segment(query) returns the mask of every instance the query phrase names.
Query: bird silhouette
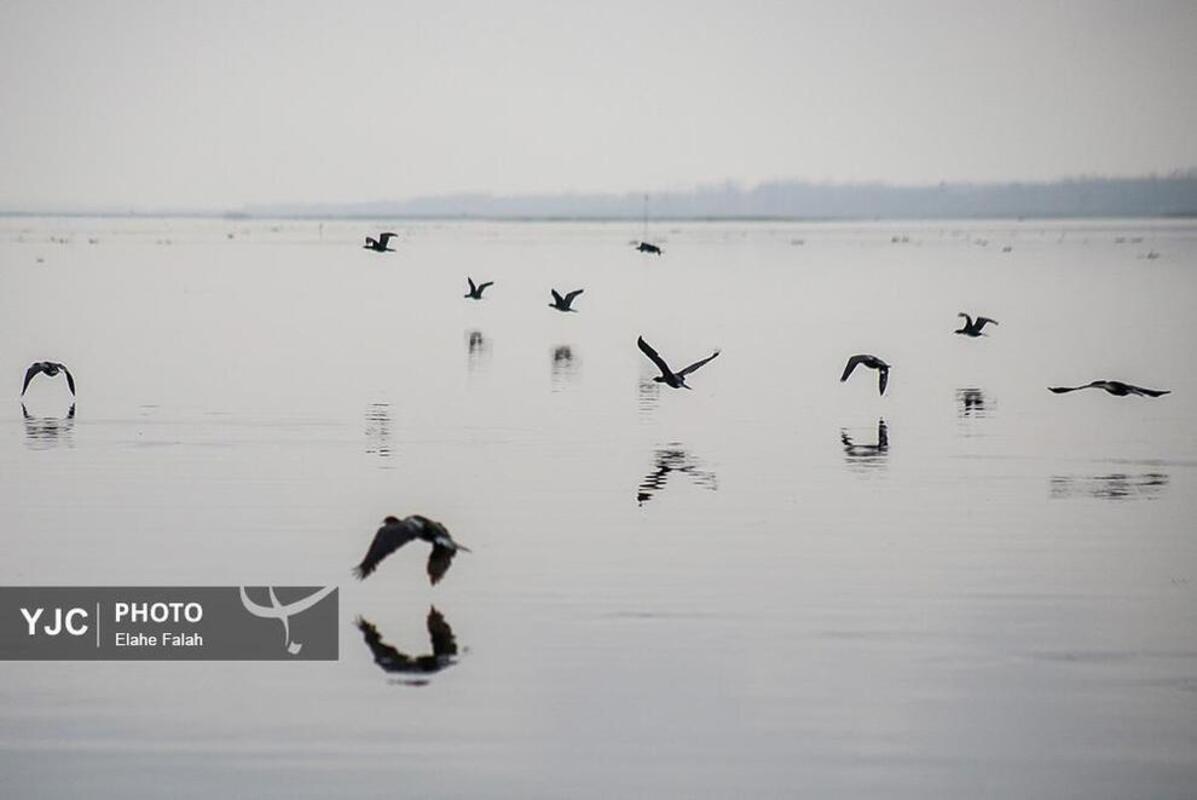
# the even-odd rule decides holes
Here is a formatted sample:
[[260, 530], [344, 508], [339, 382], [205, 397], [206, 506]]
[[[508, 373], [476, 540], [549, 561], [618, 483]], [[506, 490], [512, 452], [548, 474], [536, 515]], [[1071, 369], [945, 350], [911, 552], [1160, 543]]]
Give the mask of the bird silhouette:
[[472, 278], [467, 277], [469, 288], [468, 293], [464, 297], [469, 299], [480, 300], [485, 289], [493, 284], [493, 281], [489, 281], [476, 285]]
[[44, 373], [49, 377], [55, 377], [61, 370], [65, 375], [68, 387], [73, 397], [76, 393], [75, 384], [73, 377], [65, 365], [57, 362], [43, 361], [32, 364], [27, 370], [24, 379], [21, 395], [23, 396], [33, 378], [40, 373]]
[[574, 290], [562, 297], [555, 289], [551, 289], [553, 300], [549, 305], [557, 310], [564, 312], [577, 311], [571, 307], [575, 298], [583, 293], [583, 289]]
[[887, 386], [890, 367], [886, 362], [874, 355], [864, 354], [857, 354], [849, 358], [841, 377], [841, 382], [846, 381], [857, 366], [861, 364], [869, 368], [879, 370], [879, 394], [883, 395]]
[[987, 323], [991, 323], [995, 325], [1000, 324], [995, 320], [981, 316], [974, 319], [966, 313], [961, 312], [957, 315], [965, 318], [965, 323], [961, 328], [954, 331], [954, 333], [976, 338], [983, 335], [982, 330]]
[[427, 566], [430, 583], [434, 585], [440, 581], [448, 570], [458, 550], [470, 552], [468, 548], [454, 541], [443, 525], [419, 515], [413, 515], [401, 520], [392, 516], [386, 517], [374, 537], [364, 558], [354, 571], [359, 580], [366, 578], [375, 570], [380, 562], [393, 552], [409, 542], [418, 539], [429, 542], [432, 546]]
[[398, 234], [391, 232], [385, 232], [380, 234], [377, 240], [372, 237], [366, 237], [366, 243], [362, 249], [370, 249], [377, 252], [394, 252], [394, 248], [388, 247], [389, 240]]
[[714, 351], [711, 356], [691, 364], [680, 371], [674, 372], [655, 350], [640, 336], [637, 342], [639, 348], [654, 364], [661, 371], [661, 375], [653, 377], [653, 381], [665, 384], [673, 388], [690, 388], [685, 381], [685, 377], [712, 360], [720, 354], [719, 350]]
[[1048, 387], [1051, 392], [1061, 394], [1091, 388], [1103, 389], [1110, 394], [1116, 396], [1127, 396], [1131, 395], [1155, 397], [1170, 393], [1170, 390], [1160, 390], [1144, 388], [1114, 380], [1096, 380], [1087, 384], [1073, 387]]
[[643, 241], [638, 244], [637, 249], [639, 252], [660, 255], [662, 254], [662, 250], [659, 246]]
[[375, 663], [386, 672], [428, 674], [438, 672], [454, 664], [458, 649], [453, 631], [441, 613], [434, 607], [430, 607], [426, 622], [432, 653], [418, 656], [409, 656], [383, 641], [381, 634], [371, 622], [359, 616], [355, 622], [373, 656]]

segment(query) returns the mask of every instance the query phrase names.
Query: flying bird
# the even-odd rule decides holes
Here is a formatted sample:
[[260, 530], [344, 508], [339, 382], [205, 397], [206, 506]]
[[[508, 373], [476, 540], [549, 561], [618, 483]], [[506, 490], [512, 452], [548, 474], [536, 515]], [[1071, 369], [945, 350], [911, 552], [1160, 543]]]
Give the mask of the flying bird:
[[391, 232], [385, 232], [380, 234], [377, 240], [372, 237], [366, 237], [366, 243], [362, 249], [370, 249], [377, 252], [394, 252], [394, 248], [388, 247], [389, 240], [398, 234]]
[[639, 252], [660, 255], [662, 254], [662, 250], [659, 246], [643, 241], [638, 244], [637, 249]]
[[430, 583], [434, 585], [440, 581], [448, 570], [458, 550], [470, 552], [469, 548], [455, 542], [443, 525], [419, 515], [411, 515], [402, 520], [392, 516], [386, 517], [371, 543], [366, 555], [354, 571], [359, 580], [370, 575], [387, 556], [409, 542], [418, 539], [429, 542], [432, 546], [427, 567]]
[[867, 367], [878, 370], [879, 374], [879, 394], [883, 395], [887, 385], [890, 365], [874, 355], [864, 354], [858, 354], [849, 358], [841, 377], [841, 382], [846, 381], [859, 363]]
[[663, 383], [673, 388], [690, 388], [685, 381], [685, 377], [708, 363], [720, 354], [719, 350], [714, 351], [712, 355], [694, 363], [675, 373], [661, 357], [641, 336], [637, 342], [639, 348], [653, 363], [661, 371], [661, 375], [653, 377], [653, 381]]
[[554, 301], [548, 305], [558, 310], [564, 312], [577, 311], [571, 307], [572, 303], [577, 296], [583, 293], [583, 289], [573, 290], [563, 297], [554, 289], [550, 289]]
[[961, 311], [957, 316], [964, 317], [965, 322], [961, 328], [953, 332], [971, 337], [978, 337], [983, 335], [982, 330], [987, 323], [998, 325], [997, 321], [987, 317], [979, 316], [975, 320], [969, 315]]
[[487, 281], [477, 286], [471, 277], [467, 277], [469, 288], [468, 293], [463, 297], [470, 299], [481, 300], [485, 289], [493, 284], [493, 281]]
[[24, 395], [32, 379], [39, 373], [43, 373], [50, 377], [56, 376], [60, 371], [64, 373], [70, 391], [73, 397], [76, 391], [73, 377], [65, 365], [55, 362], [44, 361], [32, 364], [27, 370], [25, 376], [21, 395]]
[[1122, 397], [1132, 395], [1155, 397], [1170, 393], [1170, 390], [1157, 390], [1140, 387], [1119, 381], [1109, 380], [1096, 380], [1087, 384], [1073, 387], [1048, 387], [1051, 392], [1061, 394], [1091, 388], [1103, 389], [1111, 395]]

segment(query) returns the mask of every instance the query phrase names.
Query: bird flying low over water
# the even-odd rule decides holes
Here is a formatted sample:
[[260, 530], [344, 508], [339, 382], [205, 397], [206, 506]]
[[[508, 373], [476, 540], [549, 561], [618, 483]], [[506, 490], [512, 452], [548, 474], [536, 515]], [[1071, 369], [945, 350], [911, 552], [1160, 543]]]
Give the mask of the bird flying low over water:
[[1156, 390], [1136, 386], [1119, 381], [1109, 380], [1096, 380], [1087, 384], [1073, 387], [1048, 387], [1051, 392], [1061, 394], [1091, 388], [1103, 389], [1110, 394], [1116, 396], [1126, 396], [1133, 395], [1155, 397], [1170, 393], [1170, 390]]
[[879, 394], [883, 395], [887, 386], [890, 367], [886, 362], [874, 355], [864, 354], [857, 354], [849, 358], [841, 377], [841, 382], [846, 381], [859, 363], [867, 367], [878, 370], [879, 374]]
[[1000, 324], [995, 320], [980, 315], [974, 320], [968, 313], [961, 312], [957, 315], [965, 318], [965, 324], [960, 328], [953, 332], [971, 337], [978, 337], [983, 335], [982, 330], [987, 323], [991, 323], [995, 325]]
[[72, 396], [75, 396], [75, 383], [73, 377], [65, 365], [55, 362], [44, 361], [34, 363], [27, 369], [24, 380], [22, 391], [22, 397], [24, 395], [32, 379], [39, 373], [43, 373], [50, 377], [56, 376], [60, 371], [64, 373]]
[[466, 278], [469, 286], [468, 293], [463, 297], [470, 299], [481, 300], [485, 289], [493, 284], [493, 281], [489, 281], [476, 285], [470, 276]]
[[557, 310], [564, 312], [575, 311], [571, 306], [575, 298], [584, 292], [583, 288], [567, 293], [563, 298], [555, 289], [551, 289], [551, 294], [554, 300], [549, 305]]
[[638, 244], [637, 249], [640, 252], [661, 255], [663, 250], [659, 246], [643, 241]]
[[641, 336], [637, 342], [639, 348], [653, 363], [661, 371], [661, 375], [653, 377], [653, 381], [663, 383], [673, 388], [691, 388], [685, 382], [685, 377], [709, 362], [720, 354], [719, 349], [706, 358], [691, 364], [675, 373], [661, 357]]
[[377, 252], [394, 252], [394, 248], [388, 246], [389, 240], [398, 234], [391, 232], [382, 232], [377, 240], [372, 237], [366, 237], [366, 243], [362, 249], [370, 249]]
[[448, 570], [458, 550], [470, 552], [469, 548], [455, 542], [443, 525], [419, 515], [411, 515], [401, 520], [392, 516], [386, 517], [371, 543], [366, 555], [354, 571], [359, 580], [370, 575], [387, 556], [407, 543], [416, 539], [424, 540], [432, 545], [427, 567], [430, 582], [434, 585], [440, 581]]

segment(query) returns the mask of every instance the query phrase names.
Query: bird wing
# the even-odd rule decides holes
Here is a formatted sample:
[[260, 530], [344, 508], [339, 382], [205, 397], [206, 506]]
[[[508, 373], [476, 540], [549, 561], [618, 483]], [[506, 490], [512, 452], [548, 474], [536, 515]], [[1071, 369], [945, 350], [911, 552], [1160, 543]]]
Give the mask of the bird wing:
[[72, 375], [65, 365], [61, 364], [56, 365], [64, 372], [70, 390], [73, 396], [75, 395], [75, 382]]
[[22, 396], [33, 378], [34, 377], [44, 370], [43, 369], [40, 363], [35, 363], [28, 368], [25, 375], [22, 391]]
[[411, 663], [412, 659], [392, 646], [383, 642], [380, 634], [373, 624], [359, 616], [356, 620], [356, 624], [372, 654], [376, 663], [389, 671], [404, 671]]
[[638, 347], [657, 367], [665, 376], [670, 376], [674, 374], [668, 365], [650, 345], [640, 336], [637, 341]]
[[706, 358], [691, 364], [677, 373], [678, 377], [683, 377], [695, 371], [718, 356], [721, 351], [716, 350], [713, 354]]
[[958, 312], [958, 316], [965, 319], [965, 328], [971, 328], [973, 324], [973, 321], [970, 315], [964, 312]]
[[1162, 395], [1170, 393], [1170, 390], [1157, 390], [1134, 386], [1132, 389], [1141, 394], [1152, 397], [1158, 397]]
[[355, 571], [357, 578], [363, 579], [372, 573], [380, 562], [393, 552], [416, 537], [418, 532], [416, 526], [404, 520], [399, 522], [384, 525], [380, 527], [371, 543], [367, 553]]
[[386, 247], [390, 239], [396, 236], [395, 232], [385, 232], [380, 234], [379, 239], [379, 243], [381, 247]]
[[551, 293], [554, 299], [555, 303], [560, 306], [564, 303], [564, 299], [562, 297], [555, 289], [551, 289]]
[[431, 607], [427, 619], [427, 628], [430, 638], [433, 654], [438, 657], [453, 656], [457, 655], [458, 649], [453, 631], [441, 613], [435, 607]]
[[564, 301], [566, 305], [570, 305], [576, 297], [583, 293], [584, 289], [580, 289], [569, 292], [565, 297]]
[[889, 369], [887, 368], [881, 368], [879, 371], [879, 394], [883, 395], [886, 389], [888, 381]]
[[846, 381], [855, 369], [857, 365], [868, 359], [868, 356], [864, 355], [854, 355], [848, 359], [845, 368], [841, 377], [841, 381]]
[[998, 325], [999, 323], [995, 320], [985, 317], [978, 317], [976, 321], [976, 327], [979, 332], [987, 323]]
[[480, 295], [489, 286], [493, 285], [494, 281], [488, 281], [481, 284], [477, 287], [477, 290]]
[[469, 288], [469, 292], [472, 294], [477, 294], [477, 288], [474, 282], [471, 277], [467, 277], [467, 280]]
[[1058, 394], [1066, 393], [1075, 391], [1086, 388], [1092, 388], [1088, 385], [1084, 386], [1072, 387], [1048, 387], [1049, 391]]
[[434, 544], [430, 554], [427, 566], [427, 571], [432, 585], [437, 584], [447, 572], [456, 553], [456, 549], [438, 544]]

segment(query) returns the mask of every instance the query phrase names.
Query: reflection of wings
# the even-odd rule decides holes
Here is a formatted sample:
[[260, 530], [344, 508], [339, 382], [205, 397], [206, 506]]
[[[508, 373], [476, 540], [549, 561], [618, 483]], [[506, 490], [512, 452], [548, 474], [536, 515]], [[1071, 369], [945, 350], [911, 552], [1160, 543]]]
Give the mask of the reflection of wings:
[[668, 376], [673, 374], [672, 371], [666, 363], [652, 347], [640, 336], [637, 342], [639, 348], [657, 367], [661, 371], [663, 375]]
[[841, 376], [841, 381], [846, 381], [855, 369], [857, 365], [861, 363], [867, 359], [867, 356], [861, 355], [855, 355], [850, 357]]
[[367, 553], [354, 572], [359, 579], [363, 579], [373, 572], [379, 563], [390, 554], [417, 536], [416, 526], [403, 520], [381, 526], [371, 543]]
[[678, 377], [683, 377], [695, 371], [712, 360], [720, 354], [720, 351], [716, 350], [711, 356], [689, 365], [677, 373]]
[[435, 585], [442, 579], [447, 572], [456, 553], [455, 549], [445, 547], [434, 543], [428, 560], [427, 569], [431, 584]]
[[381, 636], [374, 625], [362, 617], [358, 617], [355, 623], [361, 633], [374, 658], [375, 663], [387, 671], [410, 671], [414, 662], [411, 658], [390, 645], [383, 642]]
[[435, 607], [431, 607], [427, 619], [427, 628], [429, 633], [433, 654], [437, 657], [449, 657], [457, 655], [458, 649], [452, 629], [439, 611]]
[[883, 419], [879, 419], [878, 428], [878, 450], [888, 450], [888, 431], [886, 423]]

